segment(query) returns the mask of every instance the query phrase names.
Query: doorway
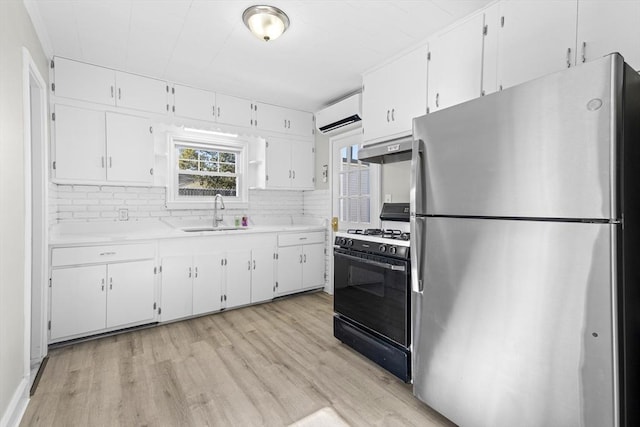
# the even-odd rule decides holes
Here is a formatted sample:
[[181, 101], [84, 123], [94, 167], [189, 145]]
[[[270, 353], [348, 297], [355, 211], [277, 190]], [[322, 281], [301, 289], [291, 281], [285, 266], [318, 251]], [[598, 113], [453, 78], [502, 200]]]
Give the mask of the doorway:
[[47, 352], [47, 291], [47, 274], [48, 268], [47, 245], [47, 188], [48, 178], [47, 131], [48, 116], [47, 109], [47, 85], [27, 49], [23, 47], [24, 93], [24, 153], [25, 183], [25, 262], [24, 270], [25, 282], [25, 310], [26, 316], [25, 341], [26, 375], [30, 375], [32, 380]]

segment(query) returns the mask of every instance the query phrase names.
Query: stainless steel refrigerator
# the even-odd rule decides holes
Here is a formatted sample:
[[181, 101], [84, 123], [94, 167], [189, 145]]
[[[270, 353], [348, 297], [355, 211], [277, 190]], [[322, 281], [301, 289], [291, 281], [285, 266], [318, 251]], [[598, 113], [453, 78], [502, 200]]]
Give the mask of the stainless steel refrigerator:
[[638, 354], [640, 341], [640, 78], [616, 53], [603, 58], [456, 106], [414, 119], [412, 158], [411, 222], [413, 333], [413, 381], [414, 395], [460, 426], [595, 426], [640, 425], [640, 407]]

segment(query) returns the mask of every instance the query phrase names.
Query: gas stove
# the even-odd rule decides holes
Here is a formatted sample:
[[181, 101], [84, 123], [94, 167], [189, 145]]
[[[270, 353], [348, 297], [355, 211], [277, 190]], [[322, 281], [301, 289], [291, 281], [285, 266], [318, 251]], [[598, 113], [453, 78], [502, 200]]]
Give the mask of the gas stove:
[[409, 230], [409, 204], [401, 203], [390, 204], [386, 203], [383, 207], [380, 217], [383, 222], [383, 228], [355, 229], [350, 229], [345, 232], [337, 232], [335, 236], [335, 246], [353, 250], [405, 259], [409, 258], [410, 235]]

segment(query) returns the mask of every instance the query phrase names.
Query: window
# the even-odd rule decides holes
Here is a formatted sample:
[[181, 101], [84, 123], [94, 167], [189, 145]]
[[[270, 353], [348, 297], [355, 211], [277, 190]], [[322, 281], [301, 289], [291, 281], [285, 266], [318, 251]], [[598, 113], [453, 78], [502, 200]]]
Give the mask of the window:
[[235, 137], [223, 137], [199, 138], [175, 135], [170, 137], [171, 152], [169, 169], [172, 177], [172, 181], [169, 186], [168, 207], [196, 209], [200, 208], [207, 209], [211, 207], [215, 194], [220, 194], [224, 197], [225, 203], [247, 203], [247, 188], [245, 176], [248, 143]]
[[380, 178], [379, 165], [366, 163], [359, 160], [358, 155], [362, 137], [359, 133], [352, 134], [350, 133], [341, 138], [337, 138], [333, 143], [334, 197], [334, 215], [339, 218], [340, 229], [357, 228], [372, 228], [378, 221], [377, 214], [379, 207], [379, 184]]

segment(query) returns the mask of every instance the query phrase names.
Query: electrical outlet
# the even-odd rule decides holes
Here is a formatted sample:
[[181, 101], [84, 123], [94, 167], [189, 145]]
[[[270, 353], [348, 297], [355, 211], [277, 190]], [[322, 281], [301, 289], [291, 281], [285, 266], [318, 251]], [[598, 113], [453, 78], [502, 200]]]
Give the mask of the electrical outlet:
[[118, 212], [118, 219], [121, 221], [126, 221], [129, 219], [128, 214], [128, 209], [119, 209]]
[[390, 194], [385, 194], [384, 197], [384, 202], [387, 203], [391, 203], [392, 201], [392, 195]]

